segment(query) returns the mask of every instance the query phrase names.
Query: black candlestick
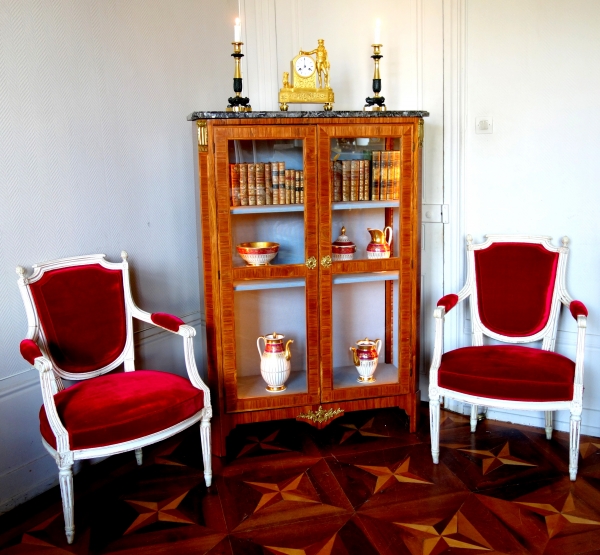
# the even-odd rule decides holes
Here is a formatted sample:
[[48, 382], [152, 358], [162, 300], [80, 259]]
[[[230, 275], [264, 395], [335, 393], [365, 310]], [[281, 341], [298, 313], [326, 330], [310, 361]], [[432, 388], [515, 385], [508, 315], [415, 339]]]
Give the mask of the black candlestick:
[[379, 71], [379, 60], [383, 57], [380, 53], [382, 45], [380, 44], [373, 44], [374, 53], [371, 57], [374, 61], [375, 66], [372, 87], [374, 95], [375, 96], [366, 98], [366, 104], [363, 109], [365, 111], [386, 111], [385, 98], [379, 95], [381, 91], [381, 79]]
[[249, 104], [249, 98], [240, 96], [243, 89], [243, 84], [241, 70], [241, 58], [244, 56], [241, 51], [242, 42], [233, 42], [234, 52], [230, 55], [235, 58], [235, 66], [233, 82], [233, 88], [236, 96], [228, 98], [229, 104], [225, 110], [229, 112], [251, 112], [252, 108]]

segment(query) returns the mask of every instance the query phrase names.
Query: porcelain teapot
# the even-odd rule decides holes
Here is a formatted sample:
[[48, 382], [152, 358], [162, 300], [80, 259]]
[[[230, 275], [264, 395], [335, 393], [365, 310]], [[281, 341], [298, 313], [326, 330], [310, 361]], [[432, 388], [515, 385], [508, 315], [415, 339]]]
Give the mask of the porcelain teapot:
[[375, 382], [374, 373], [378, 363], [378, 358], [382, 343], [380, 339], [372, 340], [366, 338], [356, 342], [356, 347], [349, 347], [353, 354], [353, 362], [359, 374], [357, 381], [363, 383], [365, 382], [370, 383]]
[[391, 251], [392, 228], [388, 225], [383, 231], [378, 229], [368, 228], [366, 229], [371, 235], [371, 241], [367, 247], [367, 258], [374, 259], [389, 258]]
[[[280, 392], [286, 389], [285, 383], [290, 376], [291, 368], [291, 359], [290, 344], [293, 343], [293, 339], [288, 340], [284, 348], [283, 341], [284, 335], [275, 332], [264, 336], [257, 337], [257, 347], [261, 361], [260, 368], [261, 374], [267, 385], [266, 390], [270, 392]], [[261, 351], [260, 344], [261, 338], [265, 344], [264, 351]]]

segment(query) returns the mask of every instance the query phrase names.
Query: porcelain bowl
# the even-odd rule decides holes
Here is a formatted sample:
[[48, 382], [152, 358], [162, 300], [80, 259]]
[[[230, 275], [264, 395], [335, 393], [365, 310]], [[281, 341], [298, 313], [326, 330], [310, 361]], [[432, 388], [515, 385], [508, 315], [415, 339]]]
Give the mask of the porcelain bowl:
[[240, 256], [248, 265], [255, 266], [259, 266], [268, 265], [277, 255], [279, 248], [279, 243], [271, 242], [248, 242], [246, 243], [242, 243], [236, 246], [237, 251]]

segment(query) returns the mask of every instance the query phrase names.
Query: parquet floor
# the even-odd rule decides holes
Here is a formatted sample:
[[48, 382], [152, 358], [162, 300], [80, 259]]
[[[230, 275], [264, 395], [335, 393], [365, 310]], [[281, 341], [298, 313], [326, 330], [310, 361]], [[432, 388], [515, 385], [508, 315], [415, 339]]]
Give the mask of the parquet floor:
[[424, 411], [419, 434], [408, 434], [405, 413], [395, 409], [347, 414], [320, 431], [292, 420], [239, 427], [231, 434], [227, 460], [214, 458], [214, 484], [208, 491], [204, 485], [198, 432], [195, 428], [146, 450], [144, 466], [137, 467], [132, 453], [118, 456], [84, 469], [75, 479], [77, 538], [72, 546], [66, 545], [59, 494], [55, 489], [0, 517], [0, 554], [117, 554], [304, 555], [356, 555], [524, 554], [600, 554], [600, 438], [582, 437], [579, 477], [574, 484], [567, 479], [568, 435], [560, 432], [548, 443], [542, 430], [487, 421], [479, 424], [476, 434], [470, 434], [468, 418], [442, 411], [441, 457], [439, 466], [431, 463], [427, 415]]

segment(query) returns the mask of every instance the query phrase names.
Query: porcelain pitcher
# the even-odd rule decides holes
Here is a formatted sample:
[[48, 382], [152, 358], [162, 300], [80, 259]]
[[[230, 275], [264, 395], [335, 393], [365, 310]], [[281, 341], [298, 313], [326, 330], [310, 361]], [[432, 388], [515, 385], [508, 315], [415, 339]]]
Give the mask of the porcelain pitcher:
[[[263, 336], [257, 337], [257, 347], [261, 361], [260, 367], [262, 376], [267, 384], [267, 391], [272, 392], [280, 392], [286, 389], [285, 383], [290, 376], [291, 366], [291, 359], [290, 344], [293, 343], [293, 339], [288, 340], [284, 348], [283, 343], [284, 335], [273, 332], [274, 333]], [[261, 351], [260, 344], [261, 338], [265, 344], [264, 351]]]
[[368, 228], [366, 229], [371, 235], [371, 241], [367, 247], [367, 258], [371, 259], [390, 258], [391, 248], [392, 228], [388, 225], [383, 231], [378, 229]]
[[353, 354], [353, 358], [354, 364], [359, 374], [357, 381], [370, 383], [375, 382], [374, 373], [378, 363], [378, 358], [382, 343], [380, 339], [372, 340], [366, 338], [356, 342], [356, 347], [349, 347]]

